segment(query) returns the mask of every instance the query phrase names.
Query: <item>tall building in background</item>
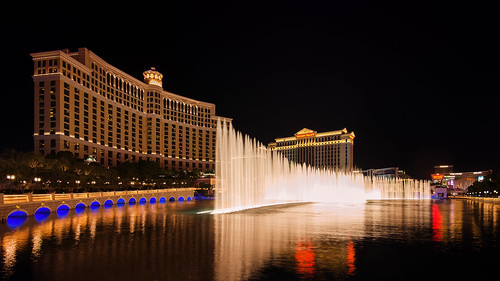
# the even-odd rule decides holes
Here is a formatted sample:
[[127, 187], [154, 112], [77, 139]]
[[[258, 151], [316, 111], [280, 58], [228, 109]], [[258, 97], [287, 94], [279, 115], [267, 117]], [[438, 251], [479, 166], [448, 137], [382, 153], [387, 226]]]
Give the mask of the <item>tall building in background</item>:
[[66, 49], [31, 54], [34, 62], [34, 150], [44, 154], [69, 151], [79, 158], [92, 157], [105, 166], [115, 166], [122, 162], [144, 160], [155, 161], [165, 168], [177, 170], [214, 170], [215, 164], [216, 118], [214, 104], [195, 100], [166, 91], [162, 87], [163, 75], [153, 68], [144, 72], [144, 81], [139, 80], [109, 64], [86, 48], [81, 48], [76, 52], [70, 52]]
[[325, 168], [349, 171], [353, 171], [353, 144], [355, 136], [353, 132], [348, 132], [346, 128], [339, 130], [319, 133], [310, 129], [304, 128], [293, 135], [292, 137], [276, 138], [275, 142], [269, 143], [268, 148], [272, 150], [280, 153], [290, 160], [299, 163], [303, 163], [320, 168]]
[[436, 186], [440, 186], [447, 189], [447, 195], [463, 195], [467, 193], [468, 189], [474, 182], [478, 181], [482, 182], [488, 176], [492, 174], [492, 170], [479, 171], [467, 172], [458, 172], [454, 171], [453, 165], [438, 165], [434, 167], [434, 172], [435, 173], [431, 174], [432, 184]]

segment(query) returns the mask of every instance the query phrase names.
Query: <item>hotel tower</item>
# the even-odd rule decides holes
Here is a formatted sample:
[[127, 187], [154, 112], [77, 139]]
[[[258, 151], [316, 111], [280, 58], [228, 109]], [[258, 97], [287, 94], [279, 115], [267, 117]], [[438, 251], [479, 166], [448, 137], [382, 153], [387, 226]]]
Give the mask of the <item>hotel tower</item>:
[[[213, 170], [215, 166], [216, 116], [214, 104], [195, 100], [166, 91], [162, 87], [163, 75], [153, 68], [144, 72], [143, 82], [109, 64], [86, 48], [80, 48], [76, 53], [66, 49], [31, 54], [34, 62], [34, 150], [45, 155], [62, 151], [70, 151], [76, 158], [85, 158], [91, 157], [105, 166], [115, 166], [122, 162], [144, 160], [155, 161], [165, 168], [177, 170]], [[227, 122], [232, 119], [224, 118]]]
[[269, 143], [268, 148], [278, 152], [285, 156], [288, 160], [320, 168], [325, 168], [351, 172], [353, 169], [353, 144], [355, 136], [353, 132], [348, 132], [346, 128], [341, 130], [317, 133], [319, 132], [304, 128], [290, 137], [275, 139], [275, 142]]

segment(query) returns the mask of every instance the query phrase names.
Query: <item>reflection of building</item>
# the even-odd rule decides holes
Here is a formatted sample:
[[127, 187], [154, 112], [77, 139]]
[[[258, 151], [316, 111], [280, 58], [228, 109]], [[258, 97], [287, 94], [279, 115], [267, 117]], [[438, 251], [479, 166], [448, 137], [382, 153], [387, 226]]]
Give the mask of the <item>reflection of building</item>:
[[431, 174], [432, 181], [434, 185], [446, 187], [449, 195], [458, 195], [466, 193], [468, 187], [477, 181], [483, 181], [486, 176], [491, 174], [492, 170], [483, 171], [467, 172], [453, 172], [453, 165], [440, 165], [434, 167], [435, 173]]
[[320, 133], [306, 128], [304, 128], [292, 136], [283, 138], [276, 138], [274, 142], [267, 146], [272, 150], [277, 151], [291, 161], [305, 164], [320, 168], [328, 168], [352, 171], [353, 167], [353, 141], [355, 137], [354, 132], [348, 132], [346, 128], [340, 130]]
[[76, 52], [61, 50], [36, 53], [31, 54], [34, 61], [34, 140], [35, 150], [44, 154], [61, 151], [70, 151], [78, 158], [86, 159], [90, 154], [104, 166], [117, 166], [120, 162], [146, 160], [157, 161], [162, 167], [178, 170], [188, 170], [192, 169], [213, 170], [215, 165], [215, 135], [216, 117], [214, 104], [195, 100], [165, 91], [162, 87], [163, 75], [153, 68], [144, 72], [143, 82], [109, 64], [86, 48], [81, 48]]

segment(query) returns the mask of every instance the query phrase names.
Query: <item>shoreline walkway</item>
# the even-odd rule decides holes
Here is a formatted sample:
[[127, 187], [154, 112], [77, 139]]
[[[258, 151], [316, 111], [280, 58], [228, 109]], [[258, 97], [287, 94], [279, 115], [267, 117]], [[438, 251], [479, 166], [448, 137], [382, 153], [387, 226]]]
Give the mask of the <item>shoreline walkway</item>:
[[0, 220], [3, 222], [8, 217], [14, 213], [28, 216], [33, 215], [37, 212], [53, 212], [60, 208], [71, 209], [78, 207], [87, 207], [101, 205], [113, 205], [118, 204], [146, 202], [153, 203], [157, 201], [163, 202], [170, 201], [190, 201], [194, 199], [195, 188], [175, 188], [173, 189], [139, 190], [79, 193], [66, 193], [60, 194], [56, 193], [44, 194], [23, 194], [7, 195], [0, 192]]

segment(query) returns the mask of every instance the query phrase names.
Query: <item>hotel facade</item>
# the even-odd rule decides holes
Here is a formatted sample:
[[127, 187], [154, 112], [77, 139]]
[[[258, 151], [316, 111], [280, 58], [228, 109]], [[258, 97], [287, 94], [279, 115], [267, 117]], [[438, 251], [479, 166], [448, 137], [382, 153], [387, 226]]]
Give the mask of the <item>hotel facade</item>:
[[31, 54], [34, 62], [34, 150], [45, 155], [62, 151], [69, 151], [79, 158], [92, 157], [104, 166], [115, 166], [123, 162], [145, 160], [158, 162], [165, 169], [182, 170], [213, 170], [215, 165], [216, 121], [218, 117], [230, 122], [231, 119], [215, 116], [215, 104], [195, 100], [166, 91], [162, 87], [162, 74], [153, 68], [144, 72], [144, 81], [139, 80], [109, 64], [86, 48], [81, 48], [76, 52], [61, 50], [35, 53]]
[[353, 146], [355, 137], [354, 132], [348, 132], [346, 128], [339, 130], [319, 133], [310, 129], [304, 128], [293, 135], [292, 137], [276, 138], [274, 142], [268, 144], [268, 150], [276, 151], [284, 156], [289, 160], [298, 163], [304, 163], [313, 167], [331, 169], [345, 171], [349, 172], [353, 170]]

